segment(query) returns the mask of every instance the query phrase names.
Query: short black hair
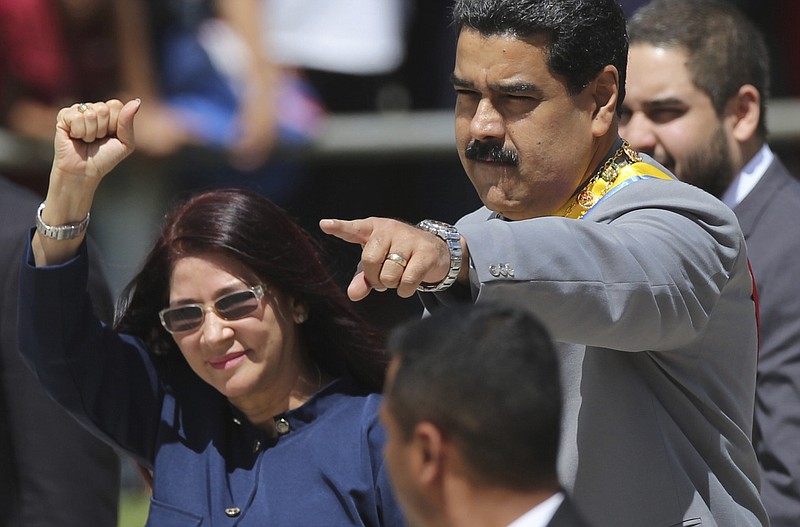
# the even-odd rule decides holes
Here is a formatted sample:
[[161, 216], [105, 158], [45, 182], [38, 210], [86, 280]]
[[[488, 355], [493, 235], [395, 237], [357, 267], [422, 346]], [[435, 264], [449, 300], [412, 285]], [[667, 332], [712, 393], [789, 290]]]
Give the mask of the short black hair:
[[562, 395], [556, 353], [548, 333], [532, 314], [519, 308], [492, 304], [478, 304], [440, 310], [431, 316], [399, 326], [390, 335], [387, 348], [399, 364], [392, 381], [386, 389], [386, 405], [407, 440], [418, 422], [430, 422], [458, 444], [477, 477], [504, 487], [525, 490], [557, 487], [556, 466], [560, 437]]
[[607, 65], [615, 65], [619, 76], [619, 94], [617, 108], [621, 108], [624, 99], [628, 49], [625, 15], [618, 0], [455, 0], [452, 11], [453, 22], [458, 32], [466, 27], [476, 30], [483, 35], [509, 35], [519, 38], [526, 38], [536, 35], [546, 35], [549, 39], [547, 50], [548, 66], [553, 73], [564, 77], [570, 94], [575, 95], [588, 85]]

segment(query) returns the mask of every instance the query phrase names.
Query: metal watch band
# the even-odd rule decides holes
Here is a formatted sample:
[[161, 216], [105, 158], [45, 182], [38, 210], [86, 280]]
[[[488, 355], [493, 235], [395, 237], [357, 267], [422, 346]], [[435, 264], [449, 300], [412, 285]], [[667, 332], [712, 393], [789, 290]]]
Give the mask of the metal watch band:
[[456, 280], [461, 270], [462, 264], [462, 257], [461, 236], [457, 229], [452, 225], [439, 221], [426, 219], [418, 223], [417, 227], [421, 229], [434, 234], [446, 242], [447, 244], [450, 256], [450, 268], [446, 276], [440, 283], [432, 285], [427, 285], [421, 284], [416, 289], [421, 292], [437, 292], [447, 290]]
[[45, 202], [42, 202], [38, 208], [36, 215], [36, 227], [38, 232], [43, 236], [57, 240], [68, 240], [75, 239], [86, 231], [90, 218], [89, 212], [86, 217], [81, 221], [57, 226], [51, 226], [46, 224], [42, 218], [42, 213], [45, 207]]

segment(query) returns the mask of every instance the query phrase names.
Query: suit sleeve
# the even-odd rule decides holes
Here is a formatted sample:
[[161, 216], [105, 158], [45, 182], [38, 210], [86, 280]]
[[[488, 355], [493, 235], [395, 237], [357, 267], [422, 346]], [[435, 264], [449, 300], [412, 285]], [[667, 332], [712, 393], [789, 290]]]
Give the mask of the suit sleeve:
[[[753, 285], [747, 272], [743, 239], [733, 213], [718, 202], [697, 198], [696, 191], [687, 199], [664, 199], [674, 182], [651, 181], [636, 184], [624, 190], [627, 199], [617, 199], [581, 220], [549, 217], [513, 222], [472, 216], [459, 223], [458, 228], [468, 245], [471, 262], [472, 296], [475, 302], [495, 300], [523, 305], [543, 321], [555, 339], [626, 351], [661, 350], [675, 349], [696, 338], [705, 325], [724, 287], [742, 287], [748, 296]], [[439, 302], [453, 300], [452, 295], [440, 297]], [[728, 281], [735, 271], [737, 283]]]
[[159, 418], [161, 395], [156, 369], [149, 354], [138, 339], [116, 332], [96, 318], [87, 288], [88, 272], [88, 256], [85, 242], [76, 258], [62, 265], [49, 267], [35, 267], [29, 243], [20, 274], [19, 299], [19, 338], [20, 350], [49, 394], [83, 424], [110, 442], [121, 447], [146, 464], [151, 462]]

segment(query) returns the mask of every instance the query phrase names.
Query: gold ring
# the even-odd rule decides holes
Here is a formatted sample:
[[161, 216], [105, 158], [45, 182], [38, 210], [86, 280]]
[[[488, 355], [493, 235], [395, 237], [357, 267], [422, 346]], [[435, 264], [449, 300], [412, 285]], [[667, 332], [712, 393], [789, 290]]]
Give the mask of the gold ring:
[[85, 103], [81, 103], [77, 106], [77, 110], [81, 113], [82, 113], [86, 112], [89, 108], [87, 104]]
[[385, 261], [391, 261], [399, 265], [404, 268], [406, 267], [408, 262], [405, 258], [400, 255], [396, 253], [391, 253], [386, 256]]

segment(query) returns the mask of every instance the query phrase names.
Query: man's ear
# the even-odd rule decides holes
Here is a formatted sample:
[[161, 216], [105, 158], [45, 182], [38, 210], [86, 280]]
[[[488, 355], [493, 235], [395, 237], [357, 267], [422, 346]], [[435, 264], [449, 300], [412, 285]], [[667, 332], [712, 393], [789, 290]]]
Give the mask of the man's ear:
[[604, 68], [587, 87], [590, 92], [594, 102], [594, 108], [592, 126], [592, 133], [594, 137], [601, 137], [607, 134], [613, 123], [615, 118], [619, 92], [619, 76], [616, 67], [607, 64]]
[[742, 143], [749, 141], [757, 132], [761, 111], [760, 105], [761, 101], [761, 96], [758, 90], [752, 85], [747, 84], [740, 87], [737, 93], [728, 104], [725, 112], [733, 118], [733, 122], [732, 135], [737, 142]]
[[445, 442], [442, 433], [436, 426], [429, 422], [420, 422], [415, 427], [412, 440], [412, 467], [420, 485], [429, 486], [434, 485], [441, 480], [445, 466], [444, 446]]

